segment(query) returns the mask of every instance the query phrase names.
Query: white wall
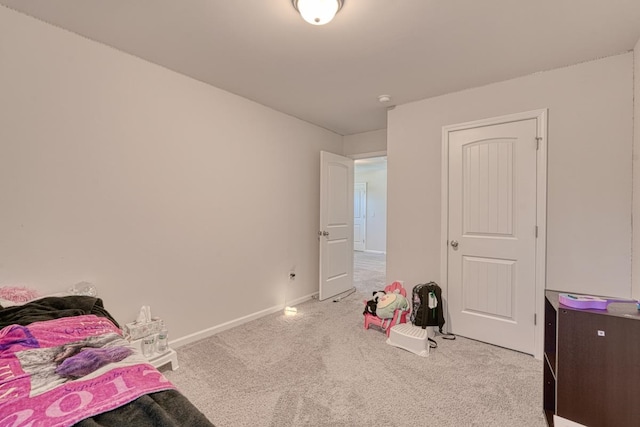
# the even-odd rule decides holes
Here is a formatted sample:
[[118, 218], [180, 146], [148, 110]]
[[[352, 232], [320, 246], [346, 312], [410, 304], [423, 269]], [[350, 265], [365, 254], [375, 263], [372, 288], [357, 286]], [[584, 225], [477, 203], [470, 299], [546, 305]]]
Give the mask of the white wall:
[[387, 133], [386, 129], [349, 135], [343, 137], [343, 152], [345, 156], [359, 157], [358, 155], [370, 153], [380, 153], [386, 151], [387, 145]]
[[[307, 296], [318, 290], [319, 150], [341, 153], [343, 137], [268, 108], [17, 13], [0, 6], [0, 285], [16, 284], [32, 286], [43, 292], [60, 291], [83, 279], [95, 283], [108, 309], [122, 322], [132, 321], [143, 303], [151, 306], [153, 314], [165, 317], [173, 339], [284, 304], [286, 291], [290, 300]], [[295, 265], [297, 276], [293, 285], [288, 285], [288, 272]]]
[[387, 269], [388, 277], [402, 279], [411, 284], [440, 279], [441, 163], [442, 126], [513, 113], [545, 108], [549, 108], [547, 252], [547, 288], [628, 297], [631, 293], [631, 164], [633, 124], [633, 55], [628, 53], [399, 106], [388, 113], [388, 218]]
[[371, 251], [386, 252], [386, 246], [387, 197], [387, 175], [386, 168], [373, 170], [360, 170], [356, 165], [355, 183], [367, 183], [367, 218], [365, 244], [365, 249]]
[[633, 168], [633, 250], [632, 252], [633, 268], [632, 279], [633, 277], [632, 292], [632, 298], [640, 299], [640, 41], [639, 39], [634, 49], [634, 129]]

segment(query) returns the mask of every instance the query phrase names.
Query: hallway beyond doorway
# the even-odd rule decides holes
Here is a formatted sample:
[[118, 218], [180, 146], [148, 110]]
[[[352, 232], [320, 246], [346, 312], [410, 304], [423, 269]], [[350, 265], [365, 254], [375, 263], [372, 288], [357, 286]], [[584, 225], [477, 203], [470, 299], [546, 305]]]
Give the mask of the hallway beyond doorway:
[[382, 253], [374, 253], [370, 252], [354, 251], [354, 259], [353, 282], [354, 286], [358, 292], [363, 292], [368, 298], [372, 295], [374, 291], [382, 290], [387, 285], [386, 280], [386, 254]]

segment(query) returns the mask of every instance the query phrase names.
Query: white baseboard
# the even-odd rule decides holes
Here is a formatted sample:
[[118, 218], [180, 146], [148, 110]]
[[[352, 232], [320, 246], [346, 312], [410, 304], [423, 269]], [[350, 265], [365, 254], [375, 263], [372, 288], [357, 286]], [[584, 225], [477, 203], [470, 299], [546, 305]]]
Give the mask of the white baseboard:
[[[266, 316], [284, 310], [285, 306], [284, 304], [280, 304], [230, 321], [193, 333], [183, 337], [178, 338], [169, 342], [170, 347], [175, 349], [188, 344], [207, 338], [216, 334], [232, 328]], [[287, 302], [287, 306], [293, 306], [317, 297], [318, 293], [317, 292]]]
[[364, 250], [363, 252], [369, 253], [382, 254], [386, 254], [386, 251], [369, 250]]
[[319, 292], [316, 292], [287, 302], [288, 307], [289, 306], [294, 306], [294, 305], [303, 303], [312, 299], [317, 299]]

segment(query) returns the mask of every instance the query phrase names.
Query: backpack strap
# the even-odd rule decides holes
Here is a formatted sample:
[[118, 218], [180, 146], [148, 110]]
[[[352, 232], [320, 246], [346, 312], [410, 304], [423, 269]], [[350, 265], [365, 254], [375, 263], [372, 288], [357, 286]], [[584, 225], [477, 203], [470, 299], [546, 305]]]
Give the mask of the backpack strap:
[[437, 342], [433, 339], [432, 338], [428, 338], [429, 345], [429, 349], [430, 348], [434, 349], [438, 347], [438, 346]]
[[[423, 302], [421, 297], [421, 304], [424, 304], [422, 315], [421, 325], [422, 329], [426, 329], [427, 325], [428, 311], [429, 310], [428, 305], [425, 300]], [[426, 287], [424, 289], [423, 293], [427, 293], [426, 298], [428, 298], [428, 291]]]
[[443, 331], [441, 326], [439, 329], [439, 333], [441, 334], [443, 339], [451, 340], [455, 340], [456, 338], [455, 334], [444, 332]]

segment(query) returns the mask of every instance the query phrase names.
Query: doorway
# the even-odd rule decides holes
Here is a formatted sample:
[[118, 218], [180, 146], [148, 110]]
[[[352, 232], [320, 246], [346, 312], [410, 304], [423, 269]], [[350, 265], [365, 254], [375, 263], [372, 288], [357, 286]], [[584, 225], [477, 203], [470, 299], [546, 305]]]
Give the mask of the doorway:
[[387, 193], [387, 156], [376, 156], [375, 157], [359, 158], [354, 161], [354, 286], [359, 291], [369, 295], [374, 291], [383, 289], [386, 285], [386, 237]]

